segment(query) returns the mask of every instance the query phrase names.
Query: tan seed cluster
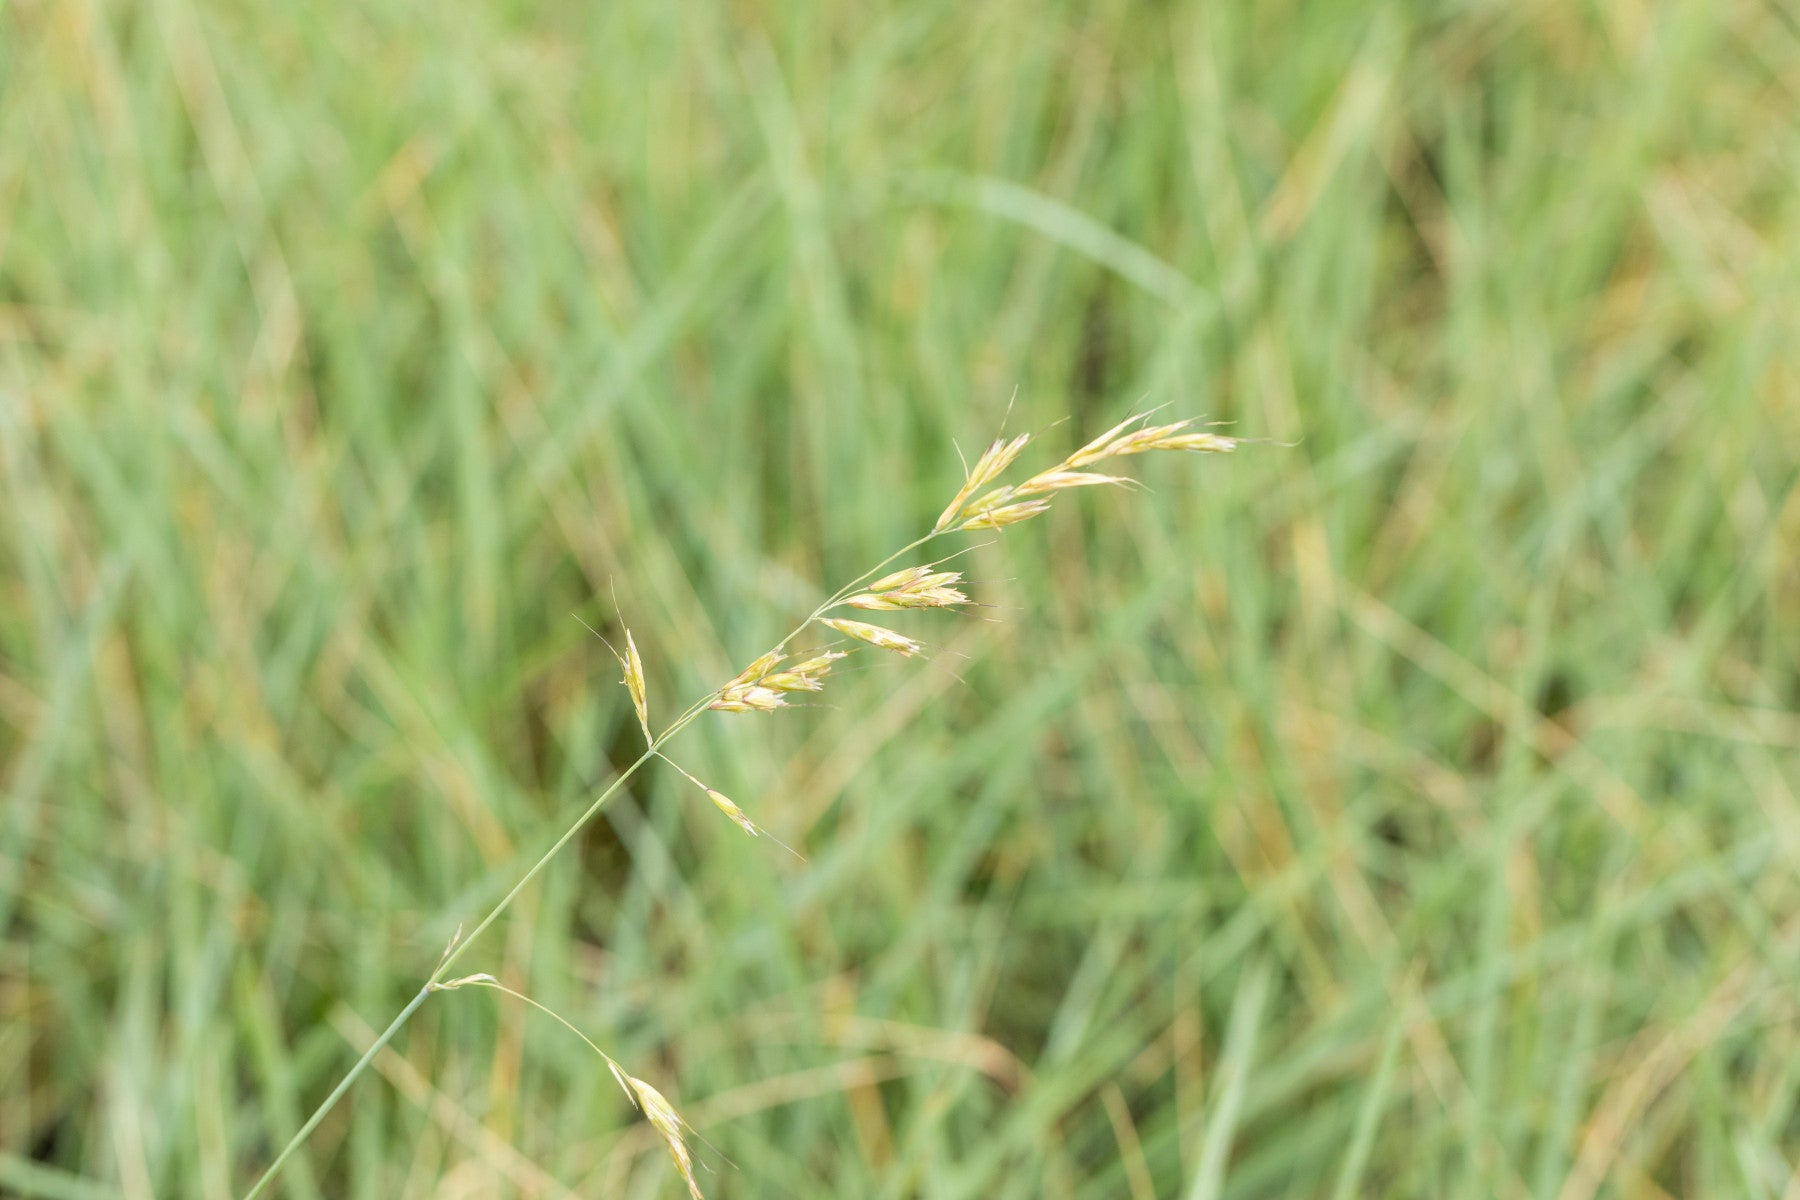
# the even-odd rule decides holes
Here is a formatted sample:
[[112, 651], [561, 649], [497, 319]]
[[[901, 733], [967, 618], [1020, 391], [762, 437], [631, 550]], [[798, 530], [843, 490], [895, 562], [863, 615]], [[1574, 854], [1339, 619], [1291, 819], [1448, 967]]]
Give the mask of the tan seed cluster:
[[722, 688], [708, 708], [728, 712], [766, 712], [785, 706], [787, 694], [795, 692], [816, 692], [822, 689], [824, 677], [834, 662], [846, 656], [844, 652], [827, 652], [781, 671], [775, 670], [785, 659], [785, 655], [772, 651], [763, 655]]
[[934, 532], [942, 531], [955, 521], [972, 495], [1007, 469], [1030, 440], [1030, 434], [1023, 434], [1009, 442], [1003, 439], [996, 440], [970, 469], [964, 484], [934, 526]]

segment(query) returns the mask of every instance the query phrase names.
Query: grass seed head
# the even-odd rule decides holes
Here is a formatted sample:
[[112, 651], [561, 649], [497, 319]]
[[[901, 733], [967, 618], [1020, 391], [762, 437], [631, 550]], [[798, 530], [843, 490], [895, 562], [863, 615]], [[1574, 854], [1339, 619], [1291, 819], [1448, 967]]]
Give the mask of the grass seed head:
[[626, 633], [627, 651], [624, 662], [624, 679], [638, 719], [647, 739], [651, 739], [647, 713], [647, 693], [641, 659], [631, 632], [627, 628]]
[[768, 673], [783, 660], [784, 656], [776, 651], [770, 651], [760, 656], [735, 677], [726, 685], [727, 689], [741, 685], [755, 682]]
[[1097, 473], [1057, 468], [1032, 477], [1016, 488], [1015, 494], [1022, 497], [1045, 494], [1077, 487], [1125, 484], [1130, 481], [1122, 477]]
[[852, 596], [842, 602], [848, 606], [873, 611], [890, 611], [904, 607], [898, 597], [890, 595], [878, 595], [871, 592]]
[[828, 673], [833, 663], [848, 656], [846, 651], [829, 651], [814, 658], [802, 662], [791, 668], [791, 673], [815, 678], [819, 678]]
[[906, 586], [930, 574], [931, 566], [915, 566], [884, 576], [868, 585], [870, 592], [880, 592]]
[[678, 1171], [686, 1184], [692, 1200], [705, 1200], [694, 1175], [692, 1156], [686, 1144], [683, 1132], [685, 1123], [666, 1098], [648, 1083], [635, 1077], [628, 1077], [633, 1088], [636, 1092], [639, 1105], [652, 1126], [665, 1142]]
[[958, 528], [962, 530], [997, 529], [1025, 521], [1046, 511], [1050, 504], [1044, 500], [1033, 500], [982, 511], [964, 521]]
[[736, 804], [723, 794], [711, 788], [706, 788], [706, 795], [722, 813], [752, 837], [760, 836], [761, 831], [743, 812]]
[[948, 607], [968, 603], [967, 595], [953, 588], [939, 586], [920, 589], [912, 589], [879, 595], [871, 593], [850, 597], [843, 603], [862, 609], [876, 611], [891, 611], [909, 609]]
[[950, 526], [963, 511], [963, 506], [976, 491], [1006, 470], [1030, 440], [1030, 434], [1021, 434], [1010, 442], [999, 438], [983, 454], [969, 471], [965, 482], [937, 521], [933, 531], [940, 531]]
[[847, 656], [844, 651], [831, 651], [797, 664], [783, 671], [774, 672], [765, 676], [758, 682], [758, 686], [782, 693], [797, 692], [817, 692], [822, 690], [824, 677], [828, 674], [833, 663]]
[[907, 603], [906, 607], [952, 607], [969, 603], [969, 596], [955, 588], [939, 586], [917, 590], [906, 595]]
[[1238, 439], [1218, 434], [1189, 432], [1169, 435], [1158, 440], [1151, 448], [1158, 450], [1173, 450], [1206, 453], [1229, 453], [1237, 449]]
[[960, 515], [967, 517], [995, 508], [1014, 498], [1017, 490], [1011, 486], [1003, 486], [991, 490], [965, 506]]
[[759, 685], [735, 684], [723, 689], [719, 697], [710, 703], [708, 707], [713, 710], [738, 713], [745, 712], [768, 712], [786, 705], [785, 695], [774, 689]]
[[1110, 456], [1114, 452], [1110, 447], [1134, 426], [1145, 419], [1145, 414], [1137, 414], [1126, 419], [1091, 441], [1069, 456], [1063, 465], [1065, 469], [1078, 469]]
[[759, 686], [782, 693], [803, 692], [817, 692], [822, 690], [822, 680], [816, 676], [805, 675], [797, 671], [785, 671], [770, 674], [762, 679]]
[[1158, 426], [1148, 426], [1131, 431], [1115, 439], [1107, 448], [1103, 457], [1112, 457], [1136, 454], [1168, 447], [1164, 444], [1168, 439], [1182, 434], [1193, 421], [1186, 420], [1170, 424]]
[[822, 618], [822, 623], [848, 636], [882, 649], [890, 650], [908, 657], [918, 655], [923, 649], [918, 642], [885, 628], [853, 620], [837, 618]]

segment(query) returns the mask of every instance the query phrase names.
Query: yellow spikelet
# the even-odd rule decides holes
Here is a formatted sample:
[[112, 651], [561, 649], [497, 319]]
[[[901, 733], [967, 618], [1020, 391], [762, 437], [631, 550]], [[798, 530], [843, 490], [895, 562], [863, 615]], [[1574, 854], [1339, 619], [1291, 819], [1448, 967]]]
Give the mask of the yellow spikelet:
[[1003, 439], [996, 440], [971, 468], [963, 485], [934, 526], [934, 531], [940, 531], [950, 526], [962, 512], [964, 504], [980, 488], [1002, 473], [1016, 458], [1030, 439], [1030, 434], [1022, 434], [1009, 442]]
[[1019, 496], [1039, 495], [1077, 487], [1125, 484], [1130, 481], [1122, 477], [1089, 472], [1055, 469], [1042, 473], [1027, 480], [1015, 489], [1015, 494]]
[[997, 529], [1027, 520], [1047, 510], [1049, 503], [1043, 500], [1034, 500], [986, 510], [978, 513], [957, 527], [962, 530]]
[[706, 794], [720, 812], [753, 837], [760, 836], [761, 831], [743, 812], [736, 804], [723, 794], [712, 788], [705, 788]]
[[647, 740], [653, 740], [648, 723], [647, 702], [647, 693], [641, 659], [631, 632], [627, 628], [626, 633], [627, 651], [624, 662], [624, 679], [641, 727]]
[[695, 1177], [693, 1159], [683, 1136], [685, 1123], [667, 1099], [655, 1088], [643, 1080], [628, 1076], [638, 1104], [652, 1126], [665, 1142], [677, 1169], [687, 1187], [692, 1200], [705, 1200]]
[[923, 649], [918, 642], [885, 628], [857, 621], [838, 618], [821, 618], [822, 623], [846, 635], [882, 649], [890, 650], [908, 657], [918, 655]]

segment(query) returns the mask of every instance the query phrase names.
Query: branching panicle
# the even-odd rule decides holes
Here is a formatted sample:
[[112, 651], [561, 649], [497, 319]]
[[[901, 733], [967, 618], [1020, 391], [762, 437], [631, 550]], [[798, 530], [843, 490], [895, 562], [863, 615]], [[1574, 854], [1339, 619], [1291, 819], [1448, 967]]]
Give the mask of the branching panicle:
[[1046, 513], [1057, 494], [1081, 488], [1131, 484], [1131, 479], [1087, 469], [1106, 460], [1159, 450], [1212, 453], [1231, 452], [1239, 443], [1233, 438], [1193, 429], [1191, 420], [1149, 427], [1141, 413], [1124, 420], [1053, 465], [1015, 485], [989, 486], [1008, 470], [1031, 440], [1029, 434], [996, 440], [967, 471], [964, 482], [929, 532], [828, 598], [789, 635], [708, 696], [687, 709], [657, 735], [651, 730], [642, 662], [632, 634], [626, 630], [624, 654], [617, 654], [632, 707], [649, 746], [583, 813], [464, 938], [459, 930], [424, 988], [379, 1037], [271, 1165], [245, 1200], [254, 1200], [357, 1077], [430, 994], [480, 986], [502, 992], [553, 1016], [591, 1047], [664, 1142], [692, 1200], [702, 1200], [685, 1134], [690, 1129], [659, 1090], [628, 1072], [564, 1018], [483, 972], [448, 978], [449, 969], [550, 861], [651, 758], [661, 758], [701, 789], [719, 812], [751, 837], [765, 835], [735, 802], [668, 759], [661, 748], [707, 711], [757, 714], [787, 707], [790, 694], [820, 692], [833, 666], [855, 648], [823, 650], [787, 668], [788, 646], [817, 624], [861, 644], [911, 658], [924, 653], [923, 643], [883, 626], [826, 614], [842, 606], [869, 612], [961, 608], [971, 603], [960, 572], [938, 570], [933, 561], [867, 579], [950, 531], [1002, 529]]

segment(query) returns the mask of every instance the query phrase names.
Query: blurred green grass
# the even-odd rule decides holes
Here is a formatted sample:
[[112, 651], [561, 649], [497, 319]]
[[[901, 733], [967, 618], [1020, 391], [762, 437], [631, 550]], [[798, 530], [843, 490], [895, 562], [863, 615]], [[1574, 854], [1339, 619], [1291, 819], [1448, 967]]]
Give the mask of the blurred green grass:
[[[453, 929], [493, 900], [637, 747], [615, 666], [575, 619], [631, 621], [664, 714], [728, 675], [835, 586], [927, 525], [1003, 416], [1062, 445], [1160, 403], [1277, 441], [1226, 459], [1142, 463], [1150, 494], [1086, 496], [972, 556], [998, 623], [915, 624], [944, 645], [936, 663], [868, 662], [812, 710], [703, 722], [682, 757], [809, 857], [803, 865], [742, 837], [672, 772], [653, 773], [568, 852], [469, 962], [549, 1003], [673, 1097], [709, 1141], [709, 1195], [907, 1197], [1782, 1197], [1798, 1186], [1800, 743], [1800, 369], [1800, 16], [1780, 2], [1456, 3], [689, 5], [10, 1], [0, 11], [0, 1194], [49, 1197], [235, 1196], [425, 976]], [[289, 1197], [673, 1196], [679, 1181], [607, 1076], [546, 1019], [463, 992], [434, 999], [283, 1179]]]

